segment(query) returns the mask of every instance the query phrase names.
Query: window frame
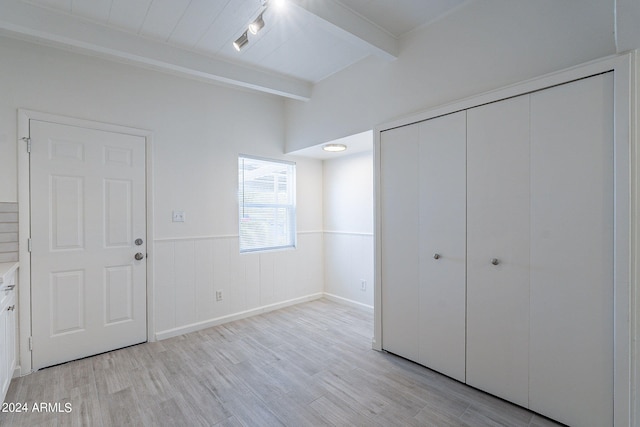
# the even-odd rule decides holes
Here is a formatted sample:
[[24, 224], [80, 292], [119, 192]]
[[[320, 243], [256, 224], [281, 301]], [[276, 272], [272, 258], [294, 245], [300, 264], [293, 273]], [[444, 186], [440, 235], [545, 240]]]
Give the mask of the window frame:
[[[296, 162], [278, 159], [266, 158], [242, 154], [238, 154], [238, 187], [237, 191], [238, 211], [238, 224], [239, 250], [240, 254], [245, 254], [266, 252], [288, 250], [297, 248], [297, 206], [296, 187], [297, 183]], [[245, 170], [240, 163], [244, 160], [263, 162], [292, 167], [289, 179], [290, 183], [287, 183], [290, 203], [246, 203], [243, 197], [245, 193], [244, 186], [245, 181], [241, 174]], [[243, 249], [242, 244], [243, 239], [242, 222], [244, 211], [248, 208], [261, 209], [286, 209], [288, 216], [287, 226], [289, 230], [288, 244], [248, 248]]]

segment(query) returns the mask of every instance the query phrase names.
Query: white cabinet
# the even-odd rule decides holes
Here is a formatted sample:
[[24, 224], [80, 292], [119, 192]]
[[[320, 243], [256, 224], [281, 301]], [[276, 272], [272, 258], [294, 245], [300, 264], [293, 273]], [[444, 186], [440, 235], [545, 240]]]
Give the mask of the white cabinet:
[[15, 263], [7, 268], [2, 268], [10, 265], [9, 264], [0, 264], [0, 396], [2, 401], [4, 401], [16, 364], [16, 295], [15, 286], [17, 285]]
[[0, 307], [0, 338], [2, 342], [0, 345], [0, 391], [3, 401], [6, 394], [16, 365], [15, 326], [15, 298], [12, 294], [11, 297], [6, 300], [6, 304]]
[[465, 188], [466, 112], [460, 112], [422, 123], [394, 129], [383, 133], [381, 141], [381, 167], [380, 171], [382, 202], [382, 289], [384, 312], [382, 328], [384, 349], [423, 364], [461, 381], [465, 380], [465, 208]]
[[569, 425], [602, 427], [613, 425], [614, 379], [614, 206], [613, 73], [607, 73], [383, 132], [380, 141], [380, 212], [382, 348], [408, 358], [457, 379]]
[[468, 384], [524, 406], [528, 405], [528, 390], [529, 270], [529, 96], [527, 95], [468, 110], [467, 213], [467, 380]]

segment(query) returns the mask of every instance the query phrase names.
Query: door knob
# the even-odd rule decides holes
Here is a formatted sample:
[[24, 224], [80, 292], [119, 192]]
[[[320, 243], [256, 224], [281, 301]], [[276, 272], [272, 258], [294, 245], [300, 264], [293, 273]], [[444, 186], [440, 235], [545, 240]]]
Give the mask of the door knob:
[[145, 256], [141, 253], [139, 252], [135, 254], [135, 259], [138, 260], [142, 260], [144, 257]]
[[434, 259], [438, 260], [441, 256], [441, 255], [437, 253], [436, 252], [433, 256]]
[[493, 265], [497, 265], [499, 264], [499, 260], [496, 258], [492, 258], [491, 260], [491, 264]]

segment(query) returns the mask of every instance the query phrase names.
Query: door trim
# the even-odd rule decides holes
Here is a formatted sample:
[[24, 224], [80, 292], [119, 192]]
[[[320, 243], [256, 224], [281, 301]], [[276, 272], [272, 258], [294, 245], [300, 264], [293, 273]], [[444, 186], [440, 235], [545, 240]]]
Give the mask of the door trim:
[[110, 132], [126, 134], [145, 138], [145, 171], [147, 254], [146, 279], [147, 341], [154, 341], [153, 306], [153, 248], [153, 175], [152, 171], [153, 137], [152, 131], [47, 113], [24, 109], [18, 109], [17, 113], [18, 139], [18, 191], [19, 213], [19, 257], [20, 269], [18, 289], [19, 301], [19, 351], [17, 372], [21, 376], [26, 375], [32, 372], [32, 353], [29, 347], [29, 339], [32, 330], [31, 307], [31, 261], [27, 241], [30, 236], [30, 181], [29, 158], [26, 143], [22, 138], [29, 138], [29, 120], [35, 120]]

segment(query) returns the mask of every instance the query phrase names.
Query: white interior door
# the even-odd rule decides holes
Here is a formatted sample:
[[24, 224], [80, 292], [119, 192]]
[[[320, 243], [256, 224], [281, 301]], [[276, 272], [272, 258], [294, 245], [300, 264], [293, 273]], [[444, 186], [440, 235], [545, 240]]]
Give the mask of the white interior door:
[[531, 171], [532, 175], [531, 260], [530, 408], [570, 425], [583, 426], [610, 426], [613, 422], [613, 351], [614, 237], [613, 74], [609, 73], [531, 94]]
[[525, 95], [468, 110], [467, 115], [467, 234], [467, 383], [471, 385], [523, 406], [528, 406], [529, 300], [529, 254], [530, 194], [529, 165], [529, 96]]
[[381, 194], [381, 234], [382, 247], [381, 286], [383, 306], [382, 319], [382, 345], [385, 350], [415, 361], [419, 356], [419, 232], [419, 140], [419, 125], [411, 125], [383, 132], [381, 136], [381, 162], [380, 166]]
[[419, 336], [420, 348], [418, 362], [461, 381], [465, 382], [466, 256], [466, 112], [463, 111], [419, 123], [420, 137], [419, 169], [420, 199], [419, 213], [420, 217], [419, 237], [420, 241], [420, 297]]
[[146, 341], [146, 269], [145, 138], [141, 137], [40, 121], [30, 120], [32, 148], [30, 160], [31, 208], [31, 235], [32, 241], [31, 264], [32, 332], [33, 345], [32, 362], [36, 369]]

